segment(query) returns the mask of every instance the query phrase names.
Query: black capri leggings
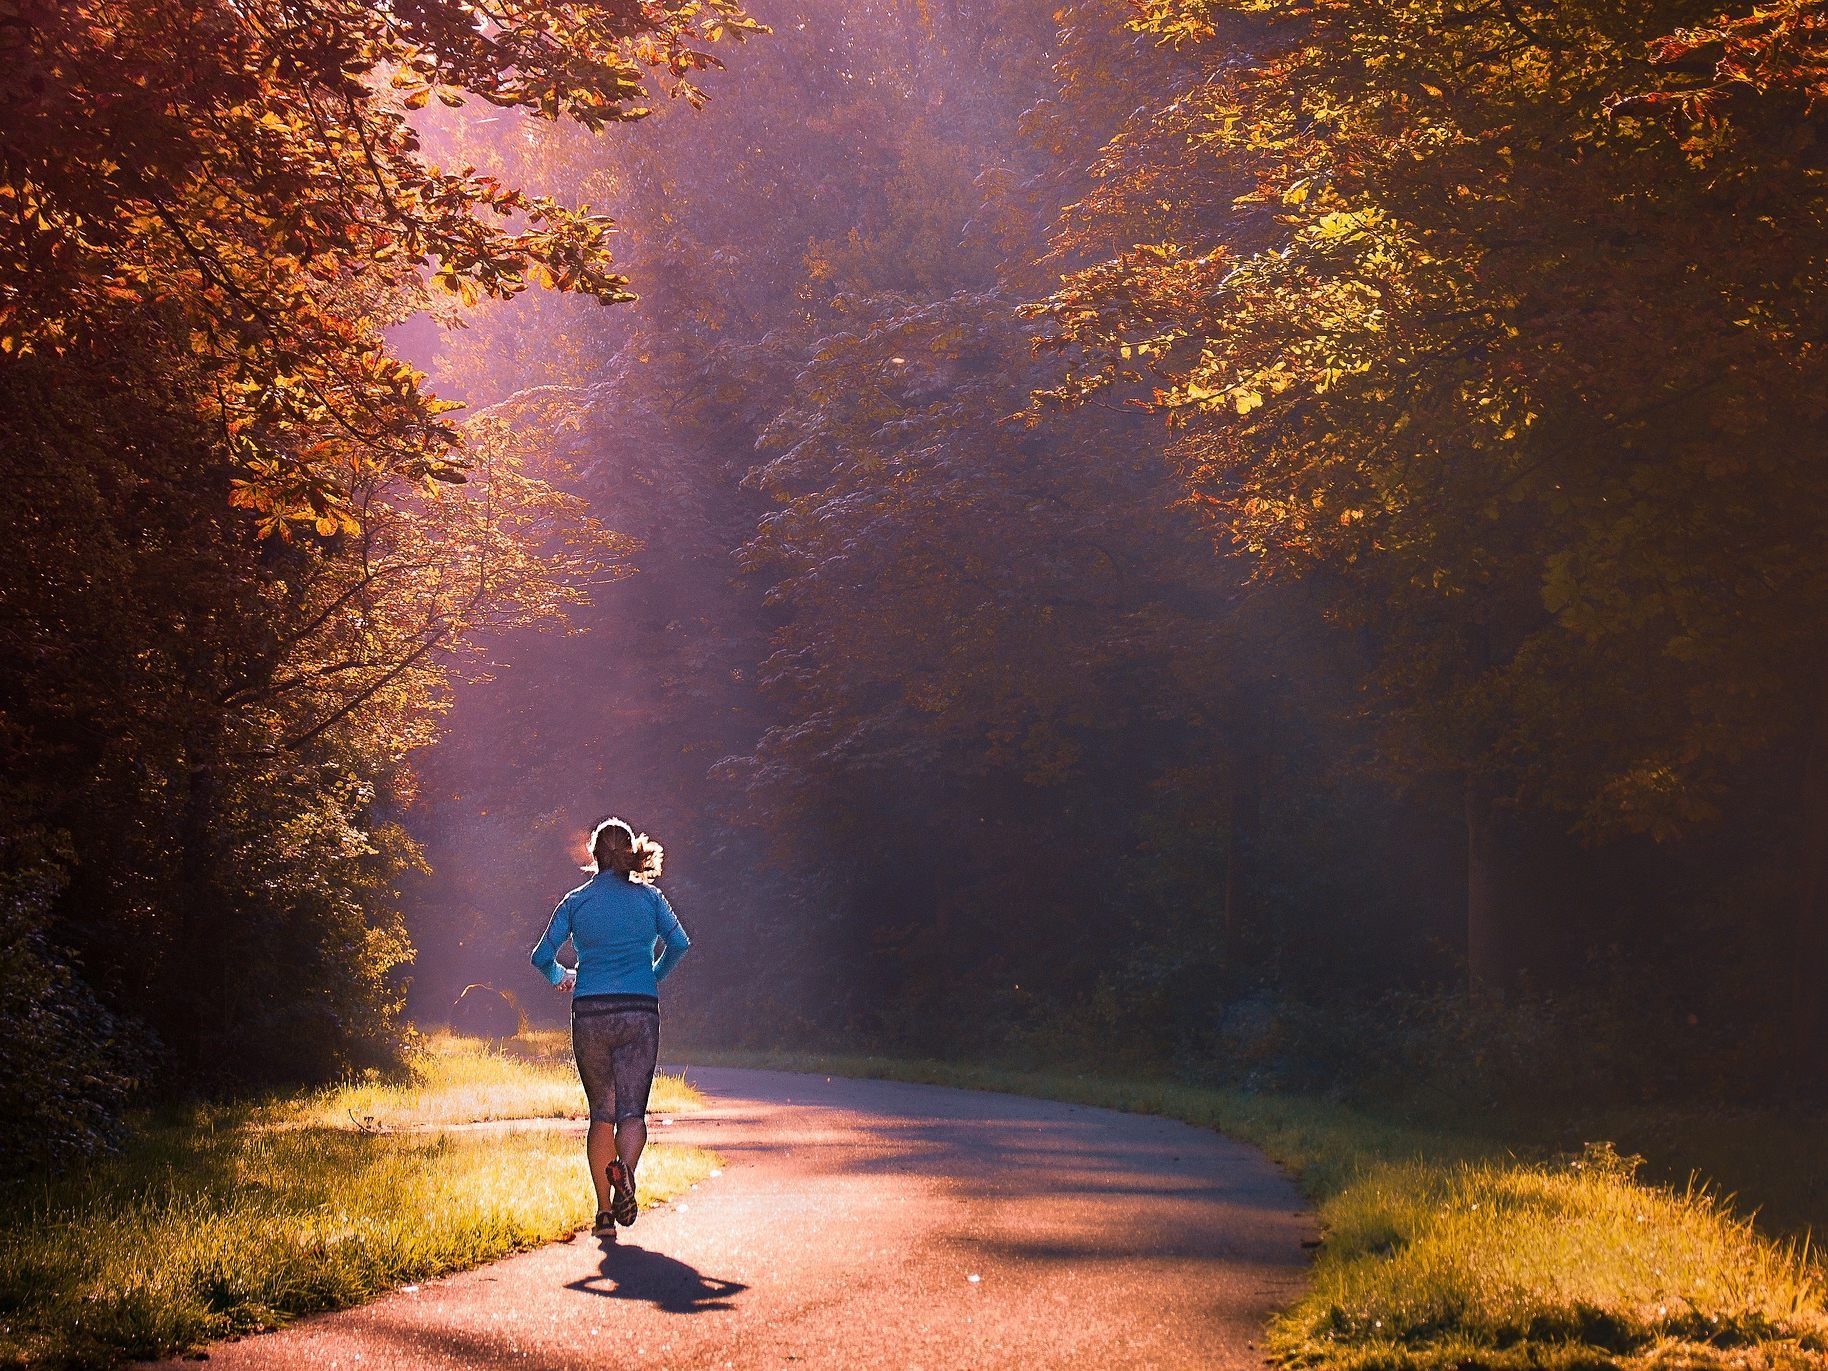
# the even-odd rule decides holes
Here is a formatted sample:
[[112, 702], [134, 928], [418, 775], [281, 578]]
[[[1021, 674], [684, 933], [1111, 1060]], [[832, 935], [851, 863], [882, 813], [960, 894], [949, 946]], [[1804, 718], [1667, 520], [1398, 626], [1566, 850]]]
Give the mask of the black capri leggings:
[[589, 1118], [594, 1122], [615, 1123], [645, 1117], [657, 1060], [659, 1036], [659, 1012], [655, 1003], [611, 997], [596, 1000], [589, 997], [573, 1000], [572, 1027], [575, 1060], [589, 1104]]

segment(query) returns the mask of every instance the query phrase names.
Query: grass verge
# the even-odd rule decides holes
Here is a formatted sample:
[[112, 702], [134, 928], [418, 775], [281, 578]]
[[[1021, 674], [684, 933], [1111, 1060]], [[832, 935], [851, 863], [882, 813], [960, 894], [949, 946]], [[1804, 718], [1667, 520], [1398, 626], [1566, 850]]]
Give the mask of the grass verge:
[[1179, 1118], [1252, 1142], [1294, 1171], [1316, 1203], [1326, 1232], [1309, 1291], [1271, 1326], [1268, 1345], [1276, 1362], [1317, 1371], [1812, 1371], [1828, 1369], [1828, 1274], [1805, 1243], [1775, 1242], [1698, 1183], [1678, 1188], [1644, 1180], [1637, 1161], [1598, 1143], [1573, 1156], [1522, 1161], [1493, 1137], [1385, 1120], [1321, 1098], [1265, 1096], [1171, 1083], [884, 1058], [786, 1054], [675, 1052], [672, 1059], [907, 1080], [997, 1090]]
[[[568, 1034], [538, 1032], [499, 1043], [444, 1034], [426, 1036], [413, 1055], [410, 1073], [392, 1080], [377, 1073], [269, 1105], [263, 1114], [275, 1124], [386, 1130], [523, 1118], [584, 1118], [587, 1104], [571, 1059]], [[678, 1076], [659, 1072], [654, 1082], [649, 1109], [660, 1114], [685, 1113], [702, 1105], [702, 1097]]]
[[[546, 1128], [492, 1132], [417, 1131], [422, 1123], [463, 1124], [557, 1098], [551, 1073], [469, 1039], [432, 1043], [413, 1082], [358, 1082], [336, 1090], [230, 1108], [206, 1107], [146, 1121], [124, 1153], [79, 1174], [28, 1183], [0, 1193], [0, 1367], [95, 1368], [186, 1350], [206, 1341], [277, 1326], [299, 1315], [353, 1305], [389, 1289], [470, 1267], [565, 1236], [591, 1221], [593, 1207], [577, 1135]], [[704, 1150], [656, 1144], [641, 1166], [643, 1203], [662, 1203], [707, 1175], [717, 1158]], [[366, 1132], [351, 1119], [377, 1118], [405, 1132]], [[675, 1107], [692, 1102], [682, 1082], [668, 1092]]]

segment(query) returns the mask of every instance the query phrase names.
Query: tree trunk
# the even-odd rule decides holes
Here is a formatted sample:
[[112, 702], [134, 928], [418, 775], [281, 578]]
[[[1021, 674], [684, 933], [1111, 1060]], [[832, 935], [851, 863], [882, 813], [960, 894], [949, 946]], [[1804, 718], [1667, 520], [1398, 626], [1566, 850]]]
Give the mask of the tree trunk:
[[1229, 967], [1236, 969], [1245, 955], [1252, 926], [1253, 873], [1260, 826], [1261, 800], [1261, 761], [1255, 748], [1243, 747], [1236, 753], [1228, 803], [1222, 936], [1224, 956]]
[[187, 780], [176, 829], [180, 852], [172, 939], [161, 979], [165, 986], [161, 1029], [168, 1045], [193, 1071], [214, 1060], [216, 1046], [225, 1039], [232, 1012], [225, 966], [215, 941], [222, 930], [218, 862], [221, 841], [218, 831], [223, 786], [218, 768], [219, 738], [212, 728], [198, 730], [188, 741]]
[[1805, 759], [1801, 801], [1802, 825], [1798, 896], [1794, 906], [1789, 952], [1790, 982], [1788, 992], [1791, 1038], [1798, 1074], [1805, 1083], [1819, 1085], [1828, 1080], [1828, 693], [1826, 689], [1816, 711]]
[[1468, 780], [1465, 791], [1466, 853], [1466, 955], [1470, 990], [1476, 993], [1503, 993], [1511, 976], [1509, 909], [1515, 893], [1509, 888], [1514, 875], [1502, 839], [1502, 820], [1495, 810], [1489, 789], [1476, 780]]

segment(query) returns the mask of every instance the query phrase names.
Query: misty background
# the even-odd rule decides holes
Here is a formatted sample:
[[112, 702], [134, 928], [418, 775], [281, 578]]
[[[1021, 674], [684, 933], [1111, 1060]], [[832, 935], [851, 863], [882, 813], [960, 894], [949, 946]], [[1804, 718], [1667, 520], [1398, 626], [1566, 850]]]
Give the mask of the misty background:
[[[413, 324], [406, 345], [436, 389], [536, 436], [556, 481], [639, 545], [628, 577], [596, 588], [572, 635], [520, 632], [491, 641], [489, 678], [460, 684], [407, 821], [432, 869], [407, 885], [412, 1012], [436, 1024], [471, 981], [514, 991], [538, 1020], [561, 1016], [524, 961], [556, 898], [576, 882], [586, 827], [613, 812], [667, 844], [666, 889], [696, 941], [668, 996], [672, 1041], [1163, 1061], [1236, 1077], [1317, 1081], [1426, 1070], [1671, 1093], [1761, 1090], [1790, 1028], [1760, 988], [1784, 980], [1793, 752], [1753, 748], [1722, 773], [1714, 820], [1649, 832], [1590, 824], [1519, 756], [1469, 769], [1452, 722], [1419, 720], [1390, 664], [1469, 650], [1425, 608], [1365, 601], [1348, 568], [1277, 578], [1202, 516], [1176, 436], [1159, 418], [1104, 401], [1066, 411], [1030, 403], [1064, 374], [1034, 309], [1064, 276], [1140, 240], [1260, 233], [1150, 122], [1216, 70], [1125, 29], [1126, 6], [771, 4], [757, 10], [774, 35], [748, 45], [700, 110], [675, 101], [612, 140], [468, 109], [441, 116], [430, 134], [433, 156], [495, 170], [613, 212], [638, 303], [611, 311], [550, 294], [469, 312], [456, 330]], [[1175, 200], [1152, 201], [1147, 177], [1173, 174]], [[1494, 996], [1463, 999], [1469, 976]]]

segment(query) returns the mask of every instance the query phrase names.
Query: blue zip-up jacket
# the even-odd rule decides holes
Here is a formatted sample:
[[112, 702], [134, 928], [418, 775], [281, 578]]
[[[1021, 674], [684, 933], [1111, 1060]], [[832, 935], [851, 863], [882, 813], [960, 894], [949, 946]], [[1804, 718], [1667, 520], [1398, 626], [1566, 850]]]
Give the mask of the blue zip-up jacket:
[[[657, 997], [657, 987], [689, 948], [690, 941], [660, 890], [613, 872], [603, 872], [567, 894], [559, 903], [544, 934], [531, 953], [531, 963], [556, 987], [568, 971], [558, 963], [556, 953], [569, 937], [576, 955], [576, 995], [629, 994]], [[665, 942], [658, 960], [654, 955], [657, 942]]]

